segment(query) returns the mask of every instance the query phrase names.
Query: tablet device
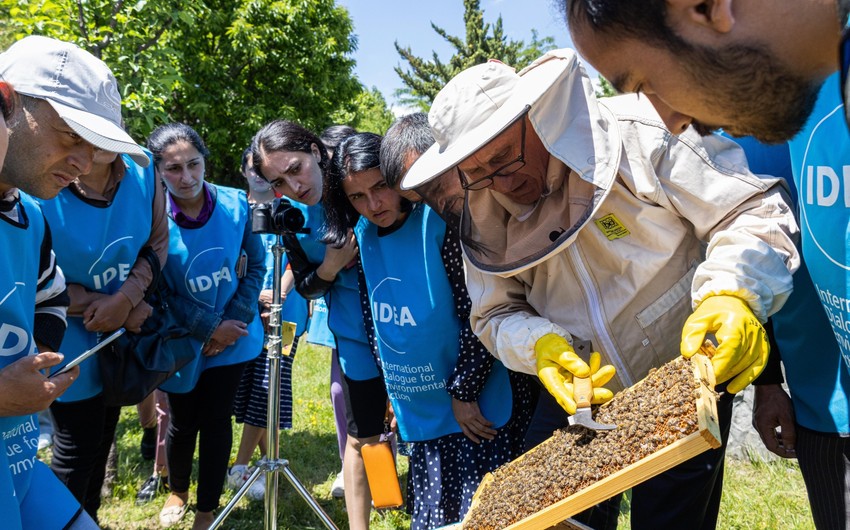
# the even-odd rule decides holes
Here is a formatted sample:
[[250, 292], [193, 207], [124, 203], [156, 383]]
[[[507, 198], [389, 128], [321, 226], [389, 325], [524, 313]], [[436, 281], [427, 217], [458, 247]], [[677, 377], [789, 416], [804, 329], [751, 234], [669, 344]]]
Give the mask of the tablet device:
[[96, 345], [83, 353], [79, 356], [68, 363], [59, 370], [48, 377], [51, 378], [64, 373], [70, 370], [84, 361], [99, 351], [104, 347], [119, 337], [125, 332], [125, 328], [119, 328]]

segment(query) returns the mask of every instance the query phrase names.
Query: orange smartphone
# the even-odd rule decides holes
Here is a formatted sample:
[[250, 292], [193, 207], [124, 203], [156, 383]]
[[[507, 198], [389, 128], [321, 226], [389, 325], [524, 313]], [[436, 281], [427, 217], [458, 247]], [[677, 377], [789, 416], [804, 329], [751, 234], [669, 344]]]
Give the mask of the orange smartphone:
[[384, 441], [370, 444], [366, 444], [361, 447], [361, 453], [373, 502], [376, 508], [388, 508], [401, 506], [403, 502], [392, 447], [390, 441]]

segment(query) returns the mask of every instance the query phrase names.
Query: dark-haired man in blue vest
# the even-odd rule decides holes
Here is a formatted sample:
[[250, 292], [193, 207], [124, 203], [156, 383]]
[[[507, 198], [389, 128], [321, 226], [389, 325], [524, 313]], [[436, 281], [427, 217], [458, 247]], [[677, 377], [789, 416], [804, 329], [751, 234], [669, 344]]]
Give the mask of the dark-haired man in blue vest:
[[35, 413], [46, 408], [71, 385], [80, 372], [76, 369], [52, 378], [45, 377], [44, 371], [61, 363], [64, 356], [56, 352], [64, 334], [68, 299], [64, 279], [54, 260], [49, 228], [36, 201], [29, 195], [49, 200], [79, 176], [89, 172], [96, 149], [142, 156], [146, 166], [148, 158], [121, 128], [120, 99], [114, 77], [103, 62], [72, 44], [42, 37], [26, 37], [0, 55], [0, 78], [11, 86], [2, 86], [4, 119], [0, 128], [0, 153], [6, 155], [0, 175], [0, 244], [6, 250], [0, 254], [0, 434], [0, 511], [3, 529], [61, 529], [86, 530], [98, 527], [64, 486], [36, 456], [39, 431]]

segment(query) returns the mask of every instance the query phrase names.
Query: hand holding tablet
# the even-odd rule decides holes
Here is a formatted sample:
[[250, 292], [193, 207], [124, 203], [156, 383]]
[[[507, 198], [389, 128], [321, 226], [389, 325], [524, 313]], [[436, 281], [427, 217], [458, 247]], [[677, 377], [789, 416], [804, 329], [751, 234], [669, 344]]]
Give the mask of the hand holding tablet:
[[125, 328], [119, 328], [96, 345], [83, 353], [79, 356], [68, 363], [56, 372], [49, 375], [49, 378], [51, 378], [67, 372], [84, 361], [88, 358], [95, 354], [110, 343], [119, 337], [125, 332]]

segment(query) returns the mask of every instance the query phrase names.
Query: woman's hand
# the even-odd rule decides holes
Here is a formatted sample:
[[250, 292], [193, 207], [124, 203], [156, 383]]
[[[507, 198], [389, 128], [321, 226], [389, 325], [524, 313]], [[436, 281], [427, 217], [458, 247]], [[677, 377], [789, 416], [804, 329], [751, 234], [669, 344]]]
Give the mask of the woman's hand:
[[45, 409], [79, 377], [80, 366], [72, 368], [69, 372], [50, 378], [43, 373], [46, 369], [49, 373], [50, 368], [60, 364], [64, 358], [61, 353], [49, 352], [42, 352], [36, 355], [25, 356], [0, 369], [0, 416], [19, 416], [34, 413]]
[[392, 432], [398, 432], [398, 425], [396, 416], [395, 416], [393, 408], [391, 403], [388, 403], [387, 414], [387, 418], [389, 421], [389, 427]]
[[[259, 299], [259, 303], [265, 307], [270, 308], [273, 302], [273, 289], [265, 289], [260, 292]], [[282, 298], [286, 296], [282, 295]]]
[[269, 321], [273, 295], [273, 290], [262, 290], [258, 299], [259, 313], [264, 331], [264, 332], [268, 332]]
[[91, 332], [110, 332], [115, 330], [124, 325], [133, 307], [131, 301], [123, 294], [119, 291], [111, 295], [102, 297], [95, 300], [90, 303], [83, 313], [83, 322], [86, 329]]
[[142, 300], [136, 307], [132, 309], [124, 323], [124, 326], [126, 330], [132, 333], [139, 333], [141, 330], [141, 326], [152, 313], [154, 309], [149, 304]]
[[351, 229], [349, 229], [347, 238], [342, 247], [338, 248], [328, 245], [326, 248], [324, 260], [317, 270], [319, 277], [326, 281], [333, 281], [341, 270], [346, 267], [355, 260], [358, 254], [359, 250], [356, 239]]
[[481, 438], [492, 440], [498, 432], [492, 428], [493, 424], [483, 416], [477, 402], [464, 402], [452, 397], [452, 410], [456, 420], [461, 428], [463, 433], [472, 441], [477, 444], [481, 442]]
[[[258, 301], [260, 318], [263, 326], [264, 332], [268, 333], [271, 311], [273, 303], [273, 290], [268, 289], [261, 291]], [[281, 291], [281, 308], [286, 300], [287, 294], [286, 292]]]
[[204, 347], [202, 354], [206, 356], [213, 356], [217, 355], [227, 347], [232, 345], [240, 338], [247, 335], [247, 324], [238, 320], [225, 320], [221, 322], [213, 333], [211, 338]]

